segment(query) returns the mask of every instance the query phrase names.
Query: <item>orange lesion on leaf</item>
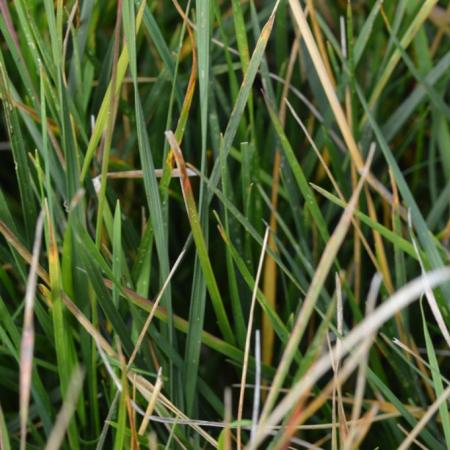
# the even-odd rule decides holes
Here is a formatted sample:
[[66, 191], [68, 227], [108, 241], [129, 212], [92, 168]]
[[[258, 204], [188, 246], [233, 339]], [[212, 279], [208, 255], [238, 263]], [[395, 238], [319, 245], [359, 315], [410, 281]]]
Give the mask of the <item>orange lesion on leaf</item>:
[[[41, 118], [39, 114], [32, 108], [20, 102], [18, 102], [14, 100], [12, 100], [12, 105], [16, 108], [23, 111], [31, 117], [36, 123], [41, 124]], [[59, 133], [59, 127], [55, 121], [49, 118], [47, 118], [47, 125], [50, 130], [55, 133]]]
[[[193, 193], [191, 185], [187, 171], [185, 162], [183, 156], [179, 147], [177, 143], [172, 141], [171, 144], [174, 157], [181, 176], [181, 183], [186, 203], [188, 209], [193, 206], [190, 205], [193, 199]], [[170, 132], [173, 140], [176, 137]]]

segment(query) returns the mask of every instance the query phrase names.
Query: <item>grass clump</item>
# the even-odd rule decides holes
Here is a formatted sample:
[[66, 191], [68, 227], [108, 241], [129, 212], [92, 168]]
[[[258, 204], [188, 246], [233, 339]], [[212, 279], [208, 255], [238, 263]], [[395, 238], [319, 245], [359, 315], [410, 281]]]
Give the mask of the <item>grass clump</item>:
[[0, 97], [3, 108], [1, 131], [0, 257], [0, 449], [118, 449], [395, 448], [450, 448], [449, 388], [448, 375], [450, 284], [449, 252], [450, 144], [448, 89], [450, 58], [448, 4], [434, 0], [389, 2], [255, 1], [101, 1], [0, 0]]

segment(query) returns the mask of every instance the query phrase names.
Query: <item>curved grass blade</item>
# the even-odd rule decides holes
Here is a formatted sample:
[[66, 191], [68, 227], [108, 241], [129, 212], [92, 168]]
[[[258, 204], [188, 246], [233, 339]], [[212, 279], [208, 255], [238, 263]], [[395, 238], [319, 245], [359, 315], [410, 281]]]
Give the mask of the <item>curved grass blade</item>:
[[[63, 400], [68, 392], [70, 382], [71, 374], [75, 366], [75, 357], [74, 346], [71, 333], [67, 331], [67, 319], [65, 316], [65, 311], [63, 299], [63, 289], [59, 255], [52, 215], [48, 209], [48, 205], [46, 202], [46, 233], [49, 273], [49, 282], [52, 302], [51, 311], [51, 315], [53, 320], [54, 338], [56, 350], [57, 362], [61, 393]], [[75, 421], [71, 420], [68, 426], [68, 436], [70, 444], [74, 449], [80, 449], [79, 445], [77, 425]]]

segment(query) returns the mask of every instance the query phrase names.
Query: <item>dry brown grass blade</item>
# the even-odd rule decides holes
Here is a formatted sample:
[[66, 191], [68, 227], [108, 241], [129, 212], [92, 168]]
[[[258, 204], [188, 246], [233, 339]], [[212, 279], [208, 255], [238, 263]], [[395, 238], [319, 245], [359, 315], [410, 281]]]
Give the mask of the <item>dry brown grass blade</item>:
[[[319, 409], [325, 402], [335, 389], [336, 383], [343, 384], [351, 374], [361, 358], [369, 349], [370, 345], [370, 339], [366, 337], [360, 345], [354, 347], [352, 355], [348, 359], [336, 377], [331, 379], [325, 387], [321, 391], [317, 398], [315, 399], [298, 413], [295, 416], [292, 414], [293, 419], [291, 423], [291, 428], [284, 431], [279, 440], [276, 450], [281, 450], [292, 438], [293, 432]], [[325, 359], [329, 369], [332, 365], [332, 361], [336, 358], [338, 352], [335, 346], [331, 352], [331, 359], [329, 354], [324, 355], [317, 364]], [[299, 399], [303, 399], [305, 393], [311, 391], [312, 385], [310, 383], [298, 397]], [[338, 425], [335, 421], [329, 425], [333, 429], [340, 425]], [[310, 369], [310, 372], [314, 372], [316, 365]], [[291, 392], [285, 397], [291, 396]], [[307, 372], [305, 378], [309, 377]], [[284, 413], [289, 414], [287, 410]]]
[[434, 6], [431, 11], [429, 15], [429, 19], [441, 30], [438, 31], [447, 32], [448, 34], [448, 29], [446, 30], [445, 28], [450, 26], [450, 4], [446, 10], [440, 6]]
[[311, 19], [312, 26], [316, 41], [326, 70], [331, 83], [335, 86], [336, 84], [331, 66], [329, 60], [324, 40], [319, 23], [318, 23], [314, 0], [306, 0], [306, 4], [309, 15]]
[[[191, 420], [171, 402], [160, 392], [157, 399], [160, 404], [166, 408], [176, 416], [176, 420], [171, 420], [172, 423], [177, 423], [178, 418], [183, 423], [187, 424], [215, 448], [217, 448], [218, 444], [216, 440], [202, 429], [194, 420]], [[145, 398], [147, 402], [150, 402], [152, 397], [155, 386], [143, 377], [140, 375], [129, 373], [129, 379], [132, 384], [136, 386], [136, 388], [140, 393]], [[158, 412], [158, 408], [155, 405], [155, 407]]]
[[39, 263], [39, 259], [44, 221], [44, 211], [42, 210], [37, 220], [33, 250], [25, 297], [24, 316], [23, 330], [20, 351], [20, 446], [21, 450], [25, 450], [26, 444], [28, 413], [32, 382], [33, 358], [35, 337], [34, 332], [34, 303], [36, 290], [37, 276], [37, 271]]
[[[429, 448], [416, 439], [414, 439], [413, 442], [419, 449], [424, 450], [430, 450]], [[397, 424], [397, 426], [402, 432], [405, 436], [408, 436], [408, 430], [405, 429], [401, 424]]]
[[[357, 424], [361, 413], [363, 403], [368, 363], [368, 353], [365, 353], [360, 361], [356, 381], [355, 393], [353, 399], [353, 406], [351, 416], [351, 424]], [[365, 315], [367, 316], [373, 313], [381, 284], [381, 276], [378, 272], [372, 280], [370, 287], [366, 304]], [[343, 446], [343, 450], [349, 450], [355, 447], [355, 441], [360, 438], [362, 434], [360, 428], [355, 426], [351, 426], [348, 437]], [[379, 408], [377, 405], [372, 405], [372, 409], [377, 412]]]
[[363, 167], [363, 161], [356, 143], [336, 94], [334, 87], [329, 77], [325, 66], [310, 28], [307, 22], [305, 15], [301, 6], [299, 0], [289, 0], [289, 4], [291, 8], [292, 13], [301, 33], [319, 78], [337, 122], [352, 159], [355, 163], [358, 169]]
[[252, 441], [255, 437], [259, 416], [261, 394], [261, 344], [260, 331], [256, 329], [255, 334], [255, 388], [253, 400], [251, 433], [250, 438]]
[[[287, 105], [290, 110], [292, 115], [301, 128], [316, 154], [324, 170], [332, 184], [338, 196], [342, 201], [346, 201], [344, 196], [328, 166], [324, 160], [320, 152], [307, 129], [290, 103], [286, 100]], [[352, 217], [352, 222], [355, 228], [356, 234], [355, 234], [363, 245], [368, 255], [378, 272], [382, 272], [386, 279], [386, 285], [390, 287], [392, 286], [389, 273], [387, 270], [386, 266], [382, 266], [373, 252], [368, 242], [361, 229], [360, 224], [356, 217]], [[374, 143], [372, 143], [371, 149], [374, 149]], [[373, 209], [371, 214], [374, 214]], [[392, 290], [388, 292], [392, 293]]]
[[356, 422], [351, 422], [356, 433], [353, 438], [353, 445], [349, 448], [360, 448], [360, 446], [369, 431], [371, 427], [375, 421], [378, 410], [377, 406], [375, 405], [365, 414]]
[[70, 381], [65, 399], [66, 399], [59, 413], [46, 445], [45, 450], [58, 450], [61, 446], [68, 426], [71, 418], [75, 410], [77, 401], [82, 388], [82, 385], [84, 377], [84, 371], [78, 367], [72, 375]]
[[[129, 381], [136, 390], [147, 400], [148, 404], [151, 400], [154, 393], [155, 389], [160, 389], [156, 397], [157, 401], [154, 406], [158, 412], [157, 404], [159, 404], [175, 415], [177, 419], [162, 417], [159, 422], [168, 424], [175, 423], [180, 419], [180, 421], [190, 426], [204, 438], [208, 442], [216, 448], [218, 443], [194, 421], [190, 421], [187, 416], [182, 413], [174, 404], [162, 394], [159, 386], [158, 388], [142, 376], [137, 374], [132, 370], [127, 371], [127, 376]], [[99, 354], [104, 364], [106, 369], [118, 391], [122, 392], [122, 385], [120, 381], [117, 377], [108, 359], [102, 346], [97, 339], [95, 340]], [[131, 403], [134, 410], [144, 417], [146, 413], [134, 402]], [[111, 354], [108, 356], [118, 361], [119, 357], [113, 349]], [[155, 420], [156, 416], [150, 416], [149, 420]]]
[[[331, 398], [332, 406], [332, 414], [331, 418], [333, 426], [331, 433], [331, 450], [337, 450], [338, 446], [337, 441], [338, 440], [337, 436], [337, 432], [338, 424], [336, 418], [336, 389], [338, 384], [337, 381], [337, 377], [335, 365], [335, 361], [331, 361], [333, 371], [334, 373], [333, 377], [332, 400]], [[330, 339], [328, 334], [327, 337], [327, 343], [329, 348], [330, 358], [332, 358], [331, 349], [331, 344]]]
[[[333, 85], [329, 77], [325, 66], [302, 8], [300, 4], [299, 0], [288, 0], [292, 13], [301, 33], [320, 81], [323, 88], [340, 130], [353, 162], [358, 170], [361, 171], [364, 165], [363, 160], [342, 107], [339, 101]], [[367, 181], [387, 202], [392, 203], [392, 195], [370, 172], [367, 176]]]
[[163, 386], [162, 375], [162, 368], [160, 368], [157, 375], [157, 379], [149, 402], [140, 426], [138, 433], [139, 435], [143, 435], [146, 430], [151, 416], [155, 408], [159, 393], [160, 393]]
[[225, 410], [224, 419], [224, 428], [223, 435], [224, 433], [223, 444], [223, 450], [232, 450], [232, 436], [230, 424], [232, 419], [232, 393], [231, 389], [227, 387], [224, 393], [224, 412]]
[[448, 386], [436, 400], [428, 409], [427, 411], [418, 422], [413, 429], [408, 435], [407, 437], [399, 447], [398, 450], [405, 450], [409, 449], [411, 445], [422, 430], [428, 423], [431, 419], [434, 414], [438, 411], [439, 407], [450, 395], [450, 386]]
[[435, 24], [439, 28], [431, 46], [430, 53], [433, 57], [438, 49], [445, 32], [446, 33], [449, 34], [450, 30], [450, 3], [445, 11], [438, 7], [434, 7], [430, 14], [430, 18]]
[[[336, 373], [338, 373], [341, 361], [341, 340], [344, 333], [344, 310], [341, 283], [338, 274], [336, 274], [336, 283], [337, 305], [336, 311], [337, 313], [337, 333], [336, 340], [337, 338], [336, 346], [337, 350], [336, 367]], [[340, 447], [342, 447], [342, 443], [348, 435], [347, 421], [343, 404], [342, 385], [337, 382], [336, 384], [337, 400], [340, 434]]]
[[131, 437], [130, 438], [130, 446], [131, 450], [140, 450], [137, 425], [136, 420], [136, 412], [133, 406], [136, 402], [136, 390], [133, 385], [132, 393], [132, 397], [127, 395], [127, 403], [126, 403], [129, 420]]
[[159, 306], [159, 304], [172, 278], [183, 258], [185, 254], [186, 250], [184, 248], [178, 257], [169, 273], [167, 278], [163, 284], [154, 302], [151, 310], [143, 326], [136, 342], [135, 347], [130, 357], [127, 365], [128, 369], [131, 367], [138, 352], [155, 314], [155, 313]]
[[[67, 51], [69, 40], [70, 35], [74, 28], [73, 26], [74, 22], [77, 12], [79, 13], [79, 0], [75, 0], [66, 25], [66, 31], [65, 36], [63, 41], [62, 52], [62, 67], [66, 67], [66, 59]], [[63, 69], [62, 77], [64, 84], [67, 89], [68, 82], [67, 84], [67, 79], [65, 71]]]
[[[12, 248], [30, 265], [32, 261], [32, 254], [28, 250], [7, 226], [4, 222], [0, 220], [0, 232]], [[40, 278], [47, 284], [49, 284], [49, 277], [47, 272], [38, 264], [36, 271]]]
[[[363, 161], [359, 149], [353, 136], [351, 128], [337, 97], [333, 84], [329, 77], [323, 60], [320, 55], [300, 4], [298, 0], [289, 0], [290, 5], [294, 16], [302, 34], [314, 65], [333, 112], [351, 156], [352, 161], [358, 170], [362, 169]], [[387, 267], [385, 253], [383, 243], [381, 237], [378, 232], [374, 231], [375, 242], [379, 261], [387, 288], [392, 295], [393, 287]], [[369, 207], [369, 213], [372, 219], [376, 220], [375, 209], [369, 192], [365, 191]], [[370, 173], [367, 177], [369, 181], [375, 179]]]
[[[339, 381], [339, 373], [341, 360], [340, 356], [341, 350], [340, 340], [343, 335], [343, 304], [341, 284], [338, 274], [335, 275], [336, 293], [336, 309], [337, 321], [336, 346], [337, 354], [335, 359], [332, 350], [330, 335], [327, 333], [327, 342], [330, 355], [331, 363], [333, 374], [332, 401], [332, 420], [333, 424], [332, 433], [332, 449], [335, 450], [342, 447], [342, 443], [346, 438], [348, 434], [348, 428], [346, 424], [347, 420], [345, 416], [345, 412], [343, 404], [342, 389], [341, 384]], [[338, 413], [339, 421], [336, 420], [336, 410]], [[339, 445], [337, 433], [338, 429], [340, 430], [339, 437]]]
[[[399, 290], [359, 324], [341, 341], [343, 354], [354, 351], [346, 365], [350, 370], [351, 366], [350, 362], [356, 366], [359, 362], [360, 354], [368, 335], [376, 332], [384, 323], [390, 319], [399, 311], [406, 307], [419, 297], [425, 288], [425, 282], [432, 288], [450, 280], [450, 266], [429, 273], [425, 276], [420, 277], [409, 283]], [[330, 368], [330, 360], [328, 355], [324, 355], [301, 380], [292, 386], [289, 392], [264, 422], [260, 424], [254, 445], [248, 448], [252, 450], [266, 437], [270, 428], [281, 421], [285, 415], [294, 405], [304, 392], [310, 389], [314, 384]], [[346, 367], [341, 372], [345, 373]]]
[[[125, 171], [107, 172], [107, 179], [143, 179], [143, 170], [129, 170]], [[99, 192], [101, 183], [101, 176], [99, 175], [91, 179], [96, 192]], [[170, 174], [172, 178], [177, 178], [181, 177], [180, 169], [173, 168]], [[155, 169], [154, 173], [157, 178], [161, 178], [164, 173], [164, 169]], [[187, 173], [189, 177], [198, 176], [192, 169], [187, 169]]]
[[240, 423], [242, 419], [244, 402], [246, 378], [247, 373], [250, 349], [251, 338], [253, 326], [253, 321], [259, 282], [260, 279], [265, 255], [270, 231], [270, 227], [267, 227], [265, 233], [255, 280], [255, 283], [252, 295], [249, 317], [247, 325], [247, 332], [245, 344], [244, 357], [241, 379], [241, 385], [239, 398], [237, 419], [238, 423], [237, 434], [237, 449], [240, 450], [242, 445], [241, 440], [241, 430]]
[[[130, 400], [130, 392], [128, 380], [128, 376], [129, 372], [127, 368], [125, 359], [120, 341], [116, 336], [115, 342], [116, 344], [116, 358], [119, 366], [121, 377], [119, 382], [121, 389], [120, 388], [121, 396], [119, 403], [119, 409], [125, 408], [128, 419], [128, 426], [124, 416], [124, 422], [119, 425], [130, 429], [130, 439], [128, 447], [132, 450], [137, 450], [138, 443], [135, 425], [134, 409], [133, 406], [135, 403]], [[126, 443], [124, 436], [122, 444]], [[136, 392], [134, 388], [132, 392]], [[119, 418], [121, 415], [119, 410], [119, 412]]]

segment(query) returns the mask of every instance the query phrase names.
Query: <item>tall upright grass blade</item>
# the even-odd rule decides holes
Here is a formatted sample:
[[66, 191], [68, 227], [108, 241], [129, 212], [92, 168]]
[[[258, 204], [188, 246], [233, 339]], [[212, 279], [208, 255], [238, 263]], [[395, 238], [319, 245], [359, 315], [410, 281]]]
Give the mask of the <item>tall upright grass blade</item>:
[[199, 259], [205, 278], [205, 282], [208, 288], [216, 315], [219, 327], [224, 338], [228, 342], [233, 344], [235, 339], [229, 322], [215, 277], [212, 268], [202, 231], [200, 227], [200, 222], [191, 185], [187, 174], [185, 162], [173, 132], [167, 131], [166, 137], [173, 150], [177, 165], [182, 175], [180, 180], [183, 192], [183, 195], [189, 219], [193, 236], [199, 255]]
[[[431, 372], [436, 398], [441, 398], [444, 394], [444, 388], [437, 358], [427, 325], [424, 312], [422, 306], [421, 311], [423, 328], [426, 347], [430, 364]], [[439, 405], [439, 412], [446, 442], [447, 448], [450, 444], [450, 424], [448, 407], [445, 401]]]
[[29, 276], [27, 282], [27, 287], [25, 299], [24, 324], [21, 344], [20, 359], [21, 376], [20, 381], [20, 409], [21, 431], [21, 438], [20, 445], [23, 450], [26, 448], [27, 425], [32, 377], [33, 356], [35, 340], [34, 322], [33, 313], [36, 289], [37, 275], [36, 271], [38, 263], [41, 244], [44, 221], [44, 214], [42, 210], [39, 216], [36, 226], [35, 238], [33, 248], [33, 253]]

